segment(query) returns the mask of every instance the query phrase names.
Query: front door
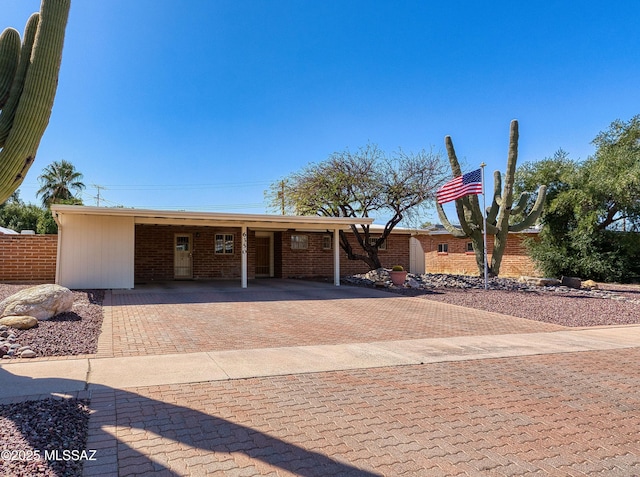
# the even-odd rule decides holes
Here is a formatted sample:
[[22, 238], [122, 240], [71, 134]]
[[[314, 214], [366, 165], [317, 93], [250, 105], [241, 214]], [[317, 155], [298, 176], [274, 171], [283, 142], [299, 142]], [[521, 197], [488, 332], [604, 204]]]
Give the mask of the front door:
[[192, 243], [192, 234], [175, 234], [174, 261], [174, 279], [189, 279], [193, 278]]
[[256, 277], [267, 277], [271, 276], [271, 236], [256, 236], [256, 269], [255, 271]]
[[410, 272], [414, 274], [418, 274], [420, 275], [426, 273], [425, 264], [425, 254], [420, 241], [414, 237], [410, 237]]

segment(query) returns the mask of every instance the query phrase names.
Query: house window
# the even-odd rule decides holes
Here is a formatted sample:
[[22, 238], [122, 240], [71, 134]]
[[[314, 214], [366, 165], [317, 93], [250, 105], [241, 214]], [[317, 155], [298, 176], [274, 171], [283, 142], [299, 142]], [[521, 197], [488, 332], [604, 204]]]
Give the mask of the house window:
[[469, 253], [474, 253], [473, 244], [472, 242], [467, 242], [466, 245], [466, 252]]
[[181, 252], [189, 252], [189, 236], [176, 236], [176, 251]]
[[234, 254], [234, 234], [215, 234], [215, 254]]
[[438, 246], [438, 253], [448, 254], [448, 243], [439, 243]]
[[[369, 237], [368, 241], [369, 245], [374, 246], [379, 237]], [[386, 240], [384, 240], [379, 247], [378, 250], [385, 250], [387, 249], [387, 245]]]
[[325, 250], [331, 250], [332, 248], [332, 236], [330, 235], [323, 235], [322, 238], [322, 249]]
[[297, 250], [308, 249], [308, 236], [306, 235], [301, 235], [295, 234], [291, 236], [291, 249]]

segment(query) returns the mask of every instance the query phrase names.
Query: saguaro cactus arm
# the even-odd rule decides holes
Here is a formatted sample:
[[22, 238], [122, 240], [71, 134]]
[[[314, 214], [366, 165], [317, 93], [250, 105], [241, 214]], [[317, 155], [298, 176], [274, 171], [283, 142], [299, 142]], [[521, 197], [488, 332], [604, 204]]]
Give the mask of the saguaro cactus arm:
[[[547, 187], [543, 185], [544, 186], [540, 186], [536, 200], [530, 212], [524, 218], [520, 223], [509, 225], [509, 232], [518, 232], [526, 229], [534, 225], [537, 220], [542, 213], [546, 196]], [[528, 200], [529, 194], [528, 193], [527, 198]]]
[[2, 108], [7, 101], [19, 62], [20, 52], [20, 37], [18, 32], [12, 28], [7, 28], [0, 36], [0, 108]]
[[508, 222], [512, 211], [511, 209], [513, 201], [513, 187], [515, 180], [515, 173], [518, 154], [518, 145], [519, 133], [517, 120], [512, 120], [510, 127], [510, 132], [509, 147], [505, 180], [502, 194], [499, 202], [500, 207], [496, 221], [496, 226], [501, 230], [508, 231]]
[[460, 227], [451, 224], [447, 217], [441, 204], [437, 204], [436, 207], [438, 214], [440, 220], [442, 224], [449, 233], [456, 238], [463, 238], [468, 237], [468, 234]]
[[494, 171], [494, 191], [492, 203], [487, 212], [487, 223], [495, 226], [497, 217], [500, 207], [502, 203], [501, 197], [502, 191], [501, 192], [502, 184], [502, 177], [500, 171]]
[[[8, 121], [9, 129], [0, 152], [0, 203], [4, 202], [21, 184], [34, 159], [43, 134], [48, 124], [55, 96], [57, 86], [66, 26], [70, 7], [70, 0], [42, 0], [39, 18], [32, 16], [27, 26], [20, 60], [7, 101], [2, 112], [2, 121]], [[24, 56], [33, 26], [37, 25], [32, 50], [26, 59]], [[5, 115], [6, 111], [13, 101], [17, 101], [14, 114]], [[21, 69], [27, 63], [21, 85]], [[12, 97], [19, 89], [20, 93], [17, 98]]]
[[522, 213], [525, 209], [531, 196], [532, 195], [528, 192], [525, 192], [521, 193], [517, 201], [516, 200], [516, 205], [513, 206], [511, 211], [511, 215], [516, 215]]
[[0, 116], [0, 147], [4, 147], [7, 139], [14, 123], [15, 114], [21, 99], [25, 81], [29, 67], [31, 63], [31, 57], [36, 34], [40, 19], [39, 13], [34, 13], [29, 19], [26, 26], [23, 42], [19, 54], [19, 62], [16, 69], [13, 82], [10, 89], [8, 98]]

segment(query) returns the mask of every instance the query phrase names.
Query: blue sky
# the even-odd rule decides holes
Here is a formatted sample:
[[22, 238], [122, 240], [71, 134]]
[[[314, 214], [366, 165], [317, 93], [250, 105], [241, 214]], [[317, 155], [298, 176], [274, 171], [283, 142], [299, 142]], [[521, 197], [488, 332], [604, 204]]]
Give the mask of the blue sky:
[[[444, 152], [443, 136], [451, 134], [459, 156], [473, 168], [486, 161], [488, 178], [506, 166], [510, 119], [520, 120], [520, 163], [544, 159], [562, 147], [575, 159], [585, 159], [594, 152], [590, 141], [616, 118], [627, 120], [640, 111], [640, 35], [637, 31], [640, 1], [617, 1], [367, 1], [195, 0], [72, 0], [59, 85], [52, 116], [35, 161], [21, 189], [21, 198], [36, 203], [37, 177], [48, 163], [66, 158], [85, 176], [84, 204], [96, 206], [96, 185], [101, 186], [102, 204], [132, 207], [266, 213], [263, 192], [271, 182], [335, 152], [375, 143], [387, 151], [431, 149]], [[29, 14], [39, 9], [40, 0], [2, 0], [2, 29], [10, 25], [22, 32]]]

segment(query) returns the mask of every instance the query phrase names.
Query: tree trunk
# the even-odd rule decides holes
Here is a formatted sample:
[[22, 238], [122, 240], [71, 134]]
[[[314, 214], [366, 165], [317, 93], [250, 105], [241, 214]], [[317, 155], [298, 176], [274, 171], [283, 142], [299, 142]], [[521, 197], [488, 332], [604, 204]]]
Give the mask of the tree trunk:
[[370, 270], [381, 268], [382, 266], [378, 256], [378, 248], [370, 246], [364, 248], [368, 255], [358, 254], [355, 253], [348, 239], [347, 235], [344, 231], [340, 231], [340, 245], [342, 249], [346, 253], [348, 260], [359, 260], [363, 261], [368, 265]]

